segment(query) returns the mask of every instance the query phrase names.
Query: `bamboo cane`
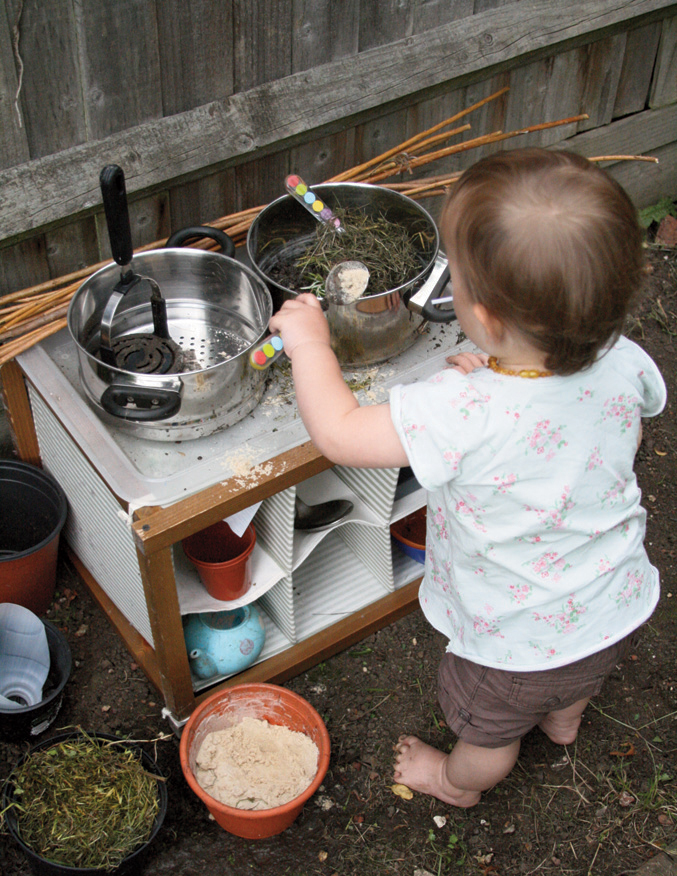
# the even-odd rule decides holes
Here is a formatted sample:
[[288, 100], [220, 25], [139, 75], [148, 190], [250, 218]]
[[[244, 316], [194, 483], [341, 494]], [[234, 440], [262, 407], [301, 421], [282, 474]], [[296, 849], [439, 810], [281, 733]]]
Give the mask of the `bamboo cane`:
[[[547, 122], [508, 132], [497, 131], [440, 149], [422, 152], [469, 129], [469, 124], [444, 133], [437, 132], [508, 91], [506, 87], [371, 160], [331, 178], [325, 182], [360, 181], [374, 184], [419, 168], [445, 157], [519, 136], [587, 119], [587, 115], [583, 114], [552, 122]], [[63, 316], [73, 295], [80, 286], [80, 281], [111, 262], [107, 260], [0, 298], [0, 344], [0, 365], [64, 326]], [[384, 187], [403, 192], [411, 197], [424, 198], [443, 195], [460, 176], [459, 172], [402, 182], [384, 183]], [[249, 228], [256, 217], [266, 205], [244, 209], [212, 221], [211, 225], [227, 232], [236, 245], [243, 243]], [[649, 156], [606, 155], [589, 158], [593, 162], [631, 160], [658, 163], [658, 159]], [[167, 243], [165, 238], [136, 248], [136, 254], [162, 247]], [[204, 239], [190, 245], [202, 249], [218, 248], [212, 240]]]
[[0, 367], [34, 345], [44, 340], [48, 337], [66, 327], [67, 322], [66, 318], [60, 318], [5, 344], [0, 347]]
[[356, 167], [332, 177], [328, 182], [337, 182], [354, 179], [355, 175], [382, 162], [386, 159], [406, 149], [420, 140], [455, 122], [491, 101], [496, 99], [509, 91], [509, 86], [507, 86], [468, 107], [445, 120], [426, 130], [417, 134], [398, 146]]
[[31, 320], [27, 320], [21, 324], [0, 332], [0, 342], [4, 342], [22, 335], [40, 327], [52, 321], [66, 316], [69, 306], [69, 302], [42, 313]]

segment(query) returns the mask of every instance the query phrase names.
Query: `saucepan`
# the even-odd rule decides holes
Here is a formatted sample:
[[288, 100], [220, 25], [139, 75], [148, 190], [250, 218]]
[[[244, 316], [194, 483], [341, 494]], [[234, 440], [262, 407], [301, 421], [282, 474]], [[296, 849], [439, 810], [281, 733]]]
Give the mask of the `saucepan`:
[[[89, 277], [75, 293], [68, 310], [67, 324], [77, 349], [80, 379], [88, 401], [103, 420], [139, 437], [167, 441], [195, 439], [235, 424], [255, 408], [265, 389], [265, 374], [249, 367], [249, 351], [264, 337], [272, 311], [272, 298], [265, 284], [254, 271], [231, 258], [235, 250], [231, 239], [218, 229], [202, 226], [182, 229], [170, 237], [165, 248], [133, 254], [123, 173], [117, 165], [109, 165], [101, 172], [101, 186], [114, 262]], [[195, 237], [209, 237], [218, 242], [226, 254], [181, 246]]]
[[[313, 191], [334, 212], [356, 210], [406, 227], [415, 245], [418, 261], [417, 269], [408, 276], [403, 276], [401, 284], [378, 294], [366, 294], [356, 301], [342, 305], [328, 305], [327, 310], [332, 346], [343, 367], [362, 367], [385, 361], [407, 349], [418, 339], [427, 321], [448, 322], [456, 318], [452, 307], [434, 304], [448, 283], [448, 264], [439, 247], [439, 233], [433, 218], [419, 203], [397, 191], [365, 183], [328, 183], [313, 187]], [[280, 265], [296, 259], [305, 252], [317, 235], [318, 221], [290, 195], [284, 195], [264, 208], [251, 223], [247, 239], [247, 254], [255, 271], [266, 283], [272, 295], [274, 311], [278, 310], [284, 301], [296, 297], [301, 290], [289, 287], [281, 277]]]

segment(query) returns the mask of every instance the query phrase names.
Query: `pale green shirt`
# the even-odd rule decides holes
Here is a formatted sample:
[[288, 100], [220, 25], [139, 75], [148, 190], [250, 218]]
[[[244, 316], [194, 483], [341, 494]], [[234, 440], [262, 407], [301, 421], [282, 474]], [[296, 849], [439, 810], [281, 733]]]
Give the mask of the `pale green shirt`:
[[655, 416], [664, 408], [666, 388], [656, 365], [640, 347], [623, 337], [590, 368], [571, 376], [525, 379], [480, 368], [465, 376], [450, 367], [425, 382], [393, 387], [390, 397], [392, 418], [419, 483], [428, 490], [426, 566], [419, 602], [429, 622], [449, 639], [448, 651], [483, 665], [525, 671], [566, 665], [608, 646], [632, 632], [651, 615], [659, 597], [659, 578], [644, 549], [645, 517], [633, 466], [642, 417]]

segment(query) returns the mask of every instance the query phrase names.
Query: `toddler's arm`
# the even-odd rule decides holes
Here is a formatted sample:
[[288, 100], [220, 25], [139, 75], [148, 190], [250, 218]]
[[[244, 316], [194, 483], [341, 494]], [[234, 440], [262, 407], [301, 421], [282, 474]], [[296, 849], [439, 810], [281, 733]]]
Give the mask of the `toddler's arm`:
[[338, 361], [330, 345], [329, 328], [317, 298], [311, 294], [300, 294], [296, 299], [287, 301], [270, 322], [271, 330], [280, 332], [286, 353], [290, 358], [300, 414], [313, 442], [326, 457], [337, 463], [355, 467], [394, 467], [408, 465], [408, 459], [392, 422], [388, 404], [361, 407], [344, 380]]

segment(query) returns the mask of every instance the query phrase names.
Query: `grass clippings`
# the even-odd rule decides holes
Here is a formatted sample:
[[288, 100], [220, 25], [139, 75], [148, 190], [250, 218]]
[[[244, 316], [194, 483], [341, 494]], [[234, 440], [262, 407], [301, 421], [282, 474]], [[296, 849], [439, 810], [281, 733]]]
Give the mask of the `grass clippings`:
[[159, 807], [157, 777], [145, 771], [137, 752], [121, 743], [85, 735], [31, 753], [14, 773], [14, 805], [20, 838], [32, 851], [48, 860], [67, 867], [113, 869], [150, 837]]
[[391, 222], [384, 215], [371, 216], [358, 210], [335, 209], [335, 213], [341, 220], [343, 231], [339, 233], [329, 226], [318, 224], [316, 237], [300, 255], [296, 256], [293, 264], [282, 264], [271, 267], [270, 274], [277, 282], [299, 291], [311, 291], [321, 299], [325, 294], [325, 280], [332, 267], [344, 261], [360, 261], [369, 269], [370, 277], [364, 296], [376, 295], [397, 288], [415, 277], [425, 266], [422, 256], [429, 254], [428, 261], [432, 258], [434, 240], [426, 238], [423, 231], [414, 231], [405, 224]]

